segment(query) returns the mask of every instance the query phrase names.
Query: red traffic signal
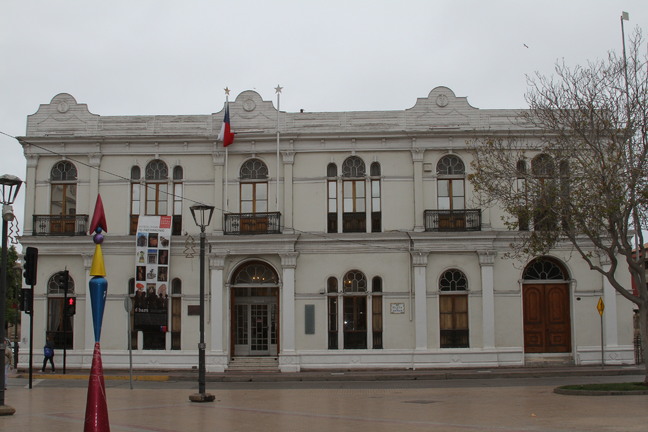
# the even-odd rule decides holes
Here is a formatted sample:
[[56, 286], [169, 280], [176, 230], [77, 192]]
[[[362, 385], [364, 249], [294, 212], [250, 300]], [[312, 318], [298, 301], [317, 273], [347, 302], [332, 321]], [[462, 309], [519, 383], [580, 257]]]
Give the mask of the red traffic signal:
[[67, 302], [65, 305], [65, 315], [70, 316], [75, 315], [76, 311], [76, 297], [69, 297], [67, 298]]

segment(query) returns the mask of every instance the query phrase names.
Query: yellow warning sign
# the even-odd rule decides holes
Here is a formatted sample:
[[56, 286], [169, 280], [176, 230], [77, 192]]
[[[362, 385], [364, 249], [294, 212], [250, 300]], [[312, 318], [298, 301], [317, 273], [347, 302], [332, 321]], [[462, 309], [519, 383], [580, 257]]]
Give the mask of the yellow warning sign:
[[602, 316], [604, 311], [605, 307], [604, 303], [601, 297], [600, 297], [598, 302], [597, 305], [597, 309], [600, 315]]

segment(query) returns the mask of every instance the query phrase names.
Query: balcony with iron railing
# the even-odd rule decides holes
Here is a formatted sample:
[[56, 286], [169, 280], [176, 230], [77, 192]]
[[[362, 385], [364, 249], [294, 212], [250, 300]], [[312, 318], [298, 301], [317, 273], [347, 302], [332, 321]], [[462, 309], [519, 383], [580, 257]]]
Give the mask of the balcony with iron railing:
[[277, 212], [268, 212], [264, 213], [226, 213], [224, 216], [224, 235], [244, 235], [267, 234], [280, 234], [281, 213]]
[[481, 231], [481, 209], [471, 209], [469, 210], [425, 210], [424, 215], [425, 231], [438, 232]]
[[89, 215], [75, 214], [77, 215], [33, 215], [33, 236], [83, 236], [87, 235]]

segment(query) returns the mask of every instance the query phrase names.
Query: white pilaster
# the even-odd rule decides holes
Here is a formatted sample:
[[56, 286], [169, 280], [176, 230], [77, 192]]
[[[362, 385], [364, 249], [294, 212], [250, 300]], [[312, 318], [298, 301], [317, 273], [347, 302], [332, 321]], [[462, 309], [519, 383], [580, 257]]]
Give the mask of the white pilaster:
[[[424, 225], [423, 190], [423, 162], [424, 150], [417, 148], [413, 148], [411, 151], [413, 163], [413, 170], [414, 176], [413, 180], [414, 188], [414, 194], [413, 198], [414, 208], [414, 231], [421, 232], [425, 229]], [[412, 147], [416, 143], [415, 138], [412, 138]]]
[[428, 253], [420, 251], [415, 251], [411, 253], [412, 258], [415, 307], [415, 338], [416, 350], [426, 350], [428, 347], [428, 321], [427, 317], [428, 313], [427, 300], [426, 273]]
[[[607, 279], [607, 278], [602, 275], [603, 291], [603, 300], [605, 307], [603, 315], [604, 335], [604, 345], [607, 347], [614, 347], [618, 346], [618, 329], [617, 304], [616, 291]], [[610, 263], [602, 263], [602, 266], [605, 271], [608, 271], [610, 267]]]
[[494, 298], [494, 261], [497, 251], [491, 250], [486, 251], [477, 251], [479, 258], [481, 273], [482, 297], [482, 315], [483, 347], [487, 349], [495, 348], [495, 321]]
[[298, 253], [293, 252], [291, 253], [284, 253], [280, 254], [282, 266], [281, 304], [281, 334], [280, 345], [282, 354], [290, 354], [295, 352], [295, 270]]
[[224, 270], [225, 255], [210, 255], [209, 260], [210, 314], [210, 345], [208, 348], [212, 353], [220, 354], [224, 353], [225, 328], [224, 324], [226, 321], [227, 312], [224, 308], [224, 297], [225, 299], [223, 270]]

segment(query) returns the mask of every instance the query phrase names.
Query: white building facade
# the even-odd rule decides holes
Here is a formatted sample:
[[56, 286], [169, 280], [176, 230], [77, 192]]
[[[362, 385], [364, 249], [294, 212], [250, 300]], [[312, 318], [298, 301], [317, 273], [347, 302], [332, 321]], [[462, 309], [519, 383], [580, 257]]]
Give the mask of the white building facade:
[[[516, 233], [506, 230], [498, 208], [477, 208], [469, 180], [471, 156], [467, 142], [483, 136], [512, 136], [533, 142], [539, 132], [518, 126], [515, 110], [480, 110], [445, 87], [437, 87], [407, 110], [379, 112], [282, 113], [253, 90], [242, 92], [228, 105], [235, 142], [226, 149], [216, 139], [225, 111], [208, 115], [166, 116], [99, 116], [68, 94], [59, 94], [28, 117], [26, 136], [21, 138], [27, 163], [25, 221], [21, 244], [39, 249], [38, 282], [34, 290], [34, 347], [43, 346], [46, 335], [55, 340], [59, 354], [65, 344], [69, 367], [90, 367], [94, 344], [88, 285], [94, 244], [88, 230], [98, 193], [104, 204], [108, 228], [102, 247], [109, 285], [101, 341], [104, 368], [128, 368], [130, 343], [135, 368], [191, 368], [197, 366], [199, 333], [199, 232], [188, 207], [199, 203], [215, 206], [214, 218], [207, 228], [205, 334], [207, 371], [226, 372], [238, 358], [255, 357], [273, 359], [280, 371], [291, 372], [309, 369], [473, 367], [515, 366], [554, 361], [572, 364], [601, 364], [601, 333], [606, 364], [633, 363], [632, 305], [615, 292], [602, 276], [590, 269], [567, 245], [523, 263], [505, 256]], [[171, 239], [158, 239], [169, 252], [136, 257], [137, 223], [142, 216], [171, 216]], [[138, 307], [138, 259], [162, 265], [167, 289], [151, 293]], [[63, 312], [63, 271], [70, 274], [69, 295], [77, 298], [76, 315], [67, 318]], [[29, 333], [29, 316], [23, 315], [23, 341]], [[596, 308], [600, 297], [606, 304], [602, 321]], [[29, 359], [23, 349], [20, 360], [24, 366]]]

